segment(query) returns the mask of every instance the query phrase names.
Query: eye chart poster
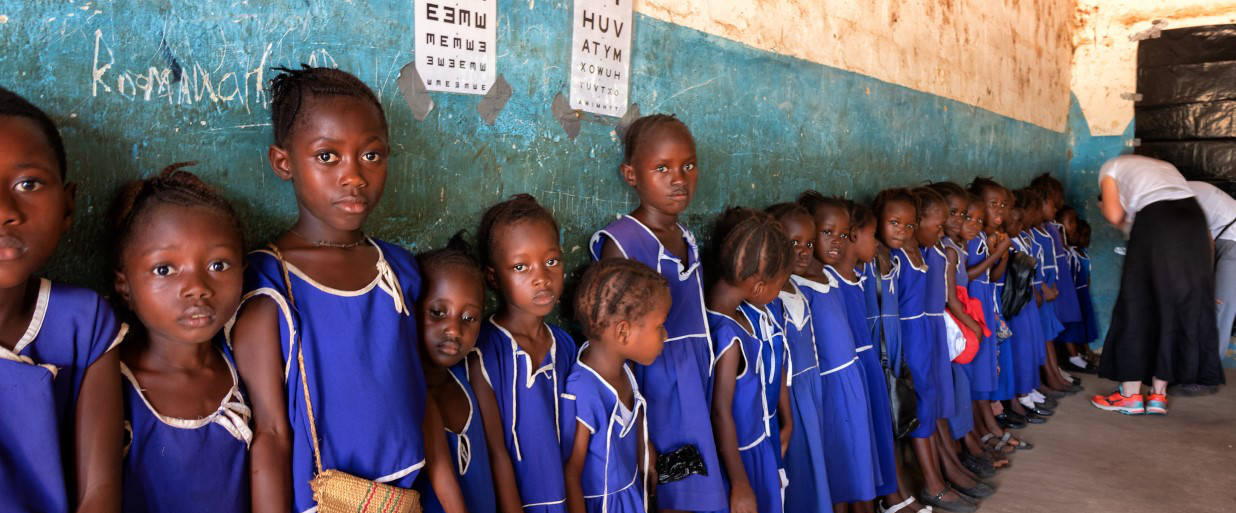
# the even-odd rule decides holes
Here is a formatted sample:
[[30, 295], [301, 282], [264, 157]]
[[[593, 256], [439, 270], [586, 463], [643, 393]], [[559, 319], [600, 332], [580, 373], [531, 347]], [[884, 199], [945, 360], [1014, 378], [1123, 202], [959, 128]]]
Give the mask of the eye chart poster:
[[429, 91], [485, 95], [496, 79], [496, 0], [416, 0], [415, 5], [415, 35], [416, 69]]
[[632, 25], [632, 0], [574, 0], [572, 40], [572, 55], [569, 102], [571, 108], [602, 115], [620, 117], [627, 111], [629, 100], [629, 80]]

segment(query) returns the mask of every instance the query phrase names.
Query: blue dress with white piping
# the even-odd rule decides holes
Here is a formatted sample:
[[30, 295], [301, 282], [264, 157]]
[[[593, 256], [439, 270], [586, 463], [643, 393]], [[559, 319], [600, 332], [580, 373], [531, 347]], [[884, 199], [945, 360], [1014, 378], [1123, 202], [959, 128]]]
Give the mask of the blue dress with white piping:
[[[761, 339], [727, 315], [709, 311], [707, 313], [718, 359], [728, 351], [739, 351], [740, 361], [734, 387], [731, 411], [734, 422], [739, 453], [750, 485], [756, 496], [759, 512], [764, 513], [779, 513], [783, 512], [782, 491], [782, 475], [779, 462], [780, 440], [775, 404], [769, 404], [768, 387], [780, 387], [777, 378], [781, 375], [777, 367], [775, 353], [780, 350], [772, 339]], [[760, 318], [752, 318], [744, 308], [743, 314], [754, 329]]]
[[1076, 284], [1070, 271], [1071, 251], [1066, 245], [1063, 225], [1054, 221], [1044, 222], [1044, 229], [1051, 239], [1057, 272], [1057, 282], [1060, 294], [1053, 303], [1057, 319], [1063, 324], [1080, 321], [1082, 315], [1079, 297], [1076, 292]]
[[34, 311], [28, 328], [11, 350], [0, 346], [0, 468], [0, 511], [18, 513], [62, 513], [71, 510], [65, 476], [75, 468], [71, 448], [75, 431], [76, 405], [87, 369], [122, 339], [128, 327], [117, 320], [111, 309], [99, 295], [89, 290], [39, 279], [30, 285], [39, 287]]
[[1088, 344], [1097, 338], [1097, 327], [1094, 312], [1093, 301], [1089, 291], [1090, 277], [1090, 260], [1084, 249], [1076, 248], [1069, 248], [1069, 254], [1070, 270], [1072, 275], [1079, 304], [1080, 320], [1076, 322], [1065, 323], [1065, 330], [1059, 337], [1059, 341], [1084, 344]]
[[158, 413], [145, 395], [135, 375], [122, 362], [121, 369], [125, 393], [125, 426], [130, 438], [123, 464], [122, 510], [128, 513], [157, 512], [248, 512], [250, 507], [248, 449], [253, 436], [250, 427], [251, 410], [247, 405], [230, 355], [221, 351], [231, 374], [233, 384], [214, 412], [200, 419], [174, 418]]
[[[918, 427], [909, 434], [916, 438], [928, 438], [935, 430], [937, 420], [944, 417], [945, 407], [943, 402], [945, 394], [939, 383], [943, 378], [932, 361], [942, 351], [947, 352], [942, 334], [937, 334], [935, 325], [929, 321], [926, 309], [928, 269], [916, 267], [902, 247], [891, 251], [891, 257], [897, 270], [898, 308], [902, 341], [903, 357], [910, 372], [916, 395], [916, 417], [919, 421]], [[947, 395], [950, 403], [953, 397], [950, 390]]]
[[695, 446], [704, 461], [707, 475], [693, 474], [681, 480], [657, 485], [657, 503], [662, 508], [696, 511], [727, 510], [729, 503], [711, 425], [711, 375], [714, 361], [707, 317], [705, 311], [699, 250], [693, 235], [684, 226], [678, 225], [688, 248], [687, 260], [683, 262], [666, 249], [649, 229], [632, 216], [623, 215], [592, 236], [589, 247], [593, 260], [600, 259], [605, 240], [611, 241], [625, 257], [645, 264], [667, 278], [672, 302], [665, 324], [667, 339], [661, 354], [650, 366], [633, 365], [633, 370], [646, 398], [650, 437], [658, 454], [664, 454], [689, 445]]
[[879, 464], [870, 403], [865, 377], [856, 352], [853, 334], [849, 328], [845, 300], [838, 282], [828, 274], [823, 274], [824, 283], [796, 276], [790, 277], [808, 300], [818, 354], [824, 400], [820, 408], [824, 425], [825, 457], [833, 504], [872, 500], [876, 495], [876, 487], [880, 485]]
[[925, 299], [924, 297], [926, 318], [931, 327], [931, 334], [938, 339], [938, 348], [931, 353], [931, 363], [934, 367], [933, 374], [938, 380], [940, 414], [941, 418], [947, 418], [957, 414], [958, 405], [945, 322], [947, 299], [946, 281], [947, 259], [942, 246], [938, 244], [932, 247], [921, 249], [927, 272]]
[[847, 318], [854, 337], [858, 359], [867, 388], [872, 420], [872, 427], [878, 458], [877, 474], [879, 478], [876, 495], [884, 496], [898, 491], [895, 443], [892, 430], [891, 406], [879, 352], [871, 338], [871, 331], [867, 322], [868, 317], [866, 288], [876, 288], [871, 284], [866, 283], [866, 275], [857, 275], [858, 281], [849, 281], [830, 265], [824, 268], [839, 284], [846, 304]]
[[[445, 433], [454, 469], [469, 513], [493, 513], [497, 511], [496, 497], [494, 493], [489, 453], [482, 420], [475, 393], [469, 380], [470, 356], [448, 369], [452, 381], [463, 390], [468, 400], [468, 416], [461, 431], [457, 433], [446, 428]], [[438, 513], [444, 511], [437, 499], [429, 500], [432, 495], [432, 488], [424, 482], [422, 500], [425, 511], [432, 513]]]
[[504, 429], [504, 441], [511, 460], [524, 512], [566, 512], [560, 422], [559, 397], [577, 358], [577, 347], [570, 335], [557, 326], [546, 324], [553, 339], [551, 347], [541, 362], [533, 363], [529, 354], [519, 347], [513, 335], [490, 317], [481, 327], [477, 345], [485, 378], [494, 393]]
[[785, 341], [787, 356], [786, 368], [793, 426], [789, 443], [783, 462], [788, 478], [785, 492], [785, 511], [808, 511], [823, 505], [832, 503], [829, 492], [820, 406], [823, 402], [822, 382], [819, 378], [819, 363], [810, 313], [805, 297], [791, 281], [793, 292], [781, 291], [778, 298], [767, 306], [773, 322], [779, 323]]
[[[283, 361], [285, 400], [292, 434], [291, 469], [294, 512], [316, 507], [309, 484], [315, 473], [313, 448], [297, 359], [297, 349], [302, 342], [305, 367], [324, 469], [334, 469], [402, 488], [411, 488], [426, 460], [422, 436], [426, 389], [418, 351], [412, 349], [419, 336], [412, 308], [421, 291], [420, 275], [413, 255], [402, 248], [379, 240], [367, 239], [378, 250], [375, 279], [359, 290], [338, 290], [319, 283], [292, 264], [287, 265], [295, 307], [287, 294], [278, 258], [266, 248], [248, 254], [244, 302], [263, 297], [274, 301], [279, 311], [278, 327]], [[230, 324], [225, 330], [231, 347]]]
[[[1031, 297], [1018, 313], [1009, 322], [1012, 333], [1011, 342], [1012, 374], [1013, 378], [1012, 391], [1015, 395], [1027, 394], [1039, 386], [1039, 351], [1044, 350], [1043, 326], [1035, 300]], [[1014, 251], [1022, 252], [1038, 259], [1042, 256], [1031, 236], [1026, 231], [1012, 238]], [[1032, 287], [1038, 290], [1042, 283], [1042, 270], [1037, 268], [1032, 280]]]
[[[981, 337], [979, 349], [971, 363], [964, 367], [968, 374], [973, 398], [977, 400], [991, 400], [997, 385], [998, 368], [999, 322], [996, 311], [996, 303], [995, 286], [989, 278], [990, 270], [968, 281], [967, 290], [970, 297], [977, 299], [981, 304], [990, 335]], [[967, 268], [976, 266], [988, 258], [990, 254], [986, 234], [980, 232], [978, 236], [968, 242], [963, 264]]]
[[[970, 364], [962, 364], [955, 362], [951, 362], [955, 403], [955, 410], [948, 418], [951, 433], [954, 439], [960, 439], [974, 428], [971, 387], [968, 368]], [[955, 286], [960, 287], [968, 292], [969, 279], [966, 268], [967, 251], [949, 238], [945, 237], [941, 240], [945, 253], [949, 248], [957, 253], [957, 263], [953, 270]], [[982, 333], [977, 333], [981, 344]], [[950, 318], [947, 322], [957, 322]], [[985, 323], [985, 319], [980, 320]]]
[[869, 312], [878, 312], [878, 317], [873, 318], [870, 313], [868, 318], [872, 333], [872, 343], [878, 343], [883, 339], [890, 369], [899, 369], [903, 361], [903, 349], [901, 339], [901, 324], [899, 310], [899, 291], [897, 284], [900, 269], [897, 260], [891, 260], [889, 273], [880, 275], [874, 263], [868, 264], [864, 274], [875, 286], [864, 289], [868, 296]]
[[[1042, 272], [1043, 286], [1059, 285], [1060, 270], [1057, 266], [1057, 259], [1053, 240], [1047, 232], [1036, 227], [1030, 229], [1032, 241], [1042, 258], [1039, 263], [1039, 268]], [[1039, 307], [1040, 322], [1042, 326], [1042, 332], [1045, 341], [1054, 340], [1064, 328], [1056, 313], [1055, 301], [1050, 302], [1044, 301], [1043, 305]], [[1046, 360], [1046, 351], [1045, 346], [1041, 353], [1040, 363]]]
[[646, 429], [645, 401], [639, 390], [633, 374], [627, 365], [623, 365], [623, 376], [629, 380], [633, 393], [632, 406], [628, 407], [621, 401], [615, 388], [584, 362], [578, 361], [567, 378], [564, 391], [561, 395], [561, 431], [563, 435], [562, 452], [564, 462], [569, 458], [573, 449], [577, 425], [582, 424], [590, 433], [587, 456], [582, 470], [581, 483], [587, 513], [643, 513], [649, 509], [645, 490], [647, 471], [652, 463], [648, 461], [647, 452], [639, 450], [647, 442]]

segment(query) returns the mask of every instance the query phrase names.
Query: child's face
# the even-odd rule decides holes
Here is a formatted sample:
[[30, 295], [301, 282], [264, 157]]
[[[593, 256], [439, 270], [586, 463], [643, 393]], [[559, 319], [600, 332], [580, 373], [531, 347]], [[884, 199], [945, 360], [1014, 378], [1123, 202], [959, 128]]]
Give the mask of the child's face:
[[699, 174], [697, 167], [695, 146], [692, 136], [683, 128], [675, 123], [660, 128], [656, 132], [648, 134], [628, 163], [622, 164], [621, 171], [626, 182], [635, 189], [642, 205], [670, 216], [676, 216], [686, 209], [694, 194]]
[[982, 191], [981, 197], [985, 208], [985, 222], [984, 229], [988, 231], [994, 231], [1004, 224], [1007, 205], [1007, 199], [1002, 189], [991, 187], [985, 187]]
[[272, 169], [280, 178], [292, 181], [302, 217], [314, 220], [334, 230], [349, 232], [359, 230], [382, 196], [387, 173], [387, 161], [389, 154], [387, 128], [377, 107], [365, 100], [346, 96], [308, 97], [302, 107], [305, 111], [298, 119], [285, 148], [272, 145], [268, 151]]
[[905, 243], [913, 234], [917, 227], [917, 211], [913, 204], [905, 201], [893, 201], [886, 204], [880, 214], [879, 227], [879, 237], [882, 242], [891, 249], [898, 249], [903, 247]]
[[1041, 203], [1037, 204], [1032, 203], [1022, 210], [1022, 216], [1021, 221], [1025, 228], [1037, 226], [1039, 223], [1043, 208]]
[[666, 289], [657, 294], [654, 305], [645, 315], [629, 324], [629, 334], [623, 356], [642, 365], [651, 365], [662, 351], [667, 334], [664, 324], [671, 305], [670, 293]]
[[866, 263], [871, 261], [875, 258], [877, 250], [877, 242], [875, 238], [876, 223], [869, 222], [864, 226], [853, 230], [851, 236], [851, 243], [855, 258], [857, 263]]
[[1011, 235], [1015, 235], [1023, 230], [1023, 219], [1024, 213], [1022, 208], [1011, 208], [1005, 223], [1006, 231]]
[[3, 226], [0, 230], [0, 288], [12, 288], [26, 282], [54, 253], [62, 234], [71, 224], [73, 209], [72, 188], [62, 181], [60, 165], [49, 142], [35, 123], [27, 118], [12, 116], [0, 116], [0, 189], [0, 216]]
[[1043, 202], [1040, 215], [1040, 220], [1050, 220], [1055, 219], [1059, 207], [1058, 207], [1054, 193], [1053, 193]]
[[814, 260], [814, 253], [816, 237], [816, 230], [814, 219], [808, 215], [799, 214], [787, 217], [781, 221], [792, 246], [794, 258], [792, 269], [793, 274], [805, 275], [811, 272]]
[[826, 205], [818, 208], [815, 217], [817, 228], [817, 236], [815, 250], [816, 258], [827, 265], [837, 265], [845, 254], [846, 248], [849, 242], [850, 232], [849, 214], [839, 207]]
[[980, 202], [976, 201], [970, 203], [966, 209], [961, 232], [961, 241], [968, 241], [977, 237], [984, 225], [984, 214], [985, 210], [984, 205]]
[[943, 225], [944, 234], [951, 238], [956, 239], [960, 236], [965, 215], [966, 207], [966, 202], [964, 198], [956, 195], [950, 195], [946, 197], [947, 207], [946, 218]]
[[1077, 236], [1077, 217], [1075, 211], [1070, 211], [1061, 216], [1060, 221], [1064, 229], [1066, 239], [1071, 239]]
[[481, 279], [475, 272], [459, 265], [446, 265], [438, 268], [431, 274], [426, 276], [427, 286], [425, 295], [419, 303], [417, 317], [421, 342], [425, 353], [433, 364], [440, 367], [450, 367], [462, 360], [475, 346], [479, 331], [484, 301], [484, 287]]
[[208, 207], [160, 204], [142, 214], [132, 236], [121, 254], [121, 267], [115, 275], [115, 289], [145, 326], [152, 340], [190, 344], [209, 343], [234, 314], [240, 302], [243, 284], [243, 246], [239, 235], [224, 214]]
[[495, 242], [491, 248], [492, 267], [487, 269], [490, 279], [505, 299], [507, 307], [521, 310], [535, 316], [543, 317], [551, 313], [563, 290], [564, 272], [561, 261], [562, 255], [557, 233], [547, 221], [540, 219], [527, 219], [498, 225], [493, 235]]
[[932, 246], [938, 243], [942, 234], [942, 227], [947, 215], [946, 206], [938, 203], [931, 206], [926, 209], [917, 229], [915, 232], [915, 238], [921, 247], [927, 247]]

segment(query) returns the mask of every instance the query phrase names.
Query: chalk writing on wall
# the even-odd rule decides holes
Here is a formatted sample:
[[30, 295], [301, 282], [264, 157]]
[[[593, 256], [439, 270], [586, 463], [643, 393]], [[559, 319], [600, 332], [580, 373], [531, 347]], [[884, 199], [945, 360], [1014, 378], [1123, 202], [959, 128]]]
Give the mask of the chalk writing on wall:
[[572, 56], [570, 90], [570, 106], [574, 109], [610, 116], [622, 116], [628, 108], [631, 34], [632, 30], [632, 6], [629, 0], [575, 0], [572, 35]]
[[436, 91], [471, 94], [485, 94], [494, 82], [496, 75], [496, 0], [417, 0], [415, 8], [415, 33], [416, 69], [429, 91]]

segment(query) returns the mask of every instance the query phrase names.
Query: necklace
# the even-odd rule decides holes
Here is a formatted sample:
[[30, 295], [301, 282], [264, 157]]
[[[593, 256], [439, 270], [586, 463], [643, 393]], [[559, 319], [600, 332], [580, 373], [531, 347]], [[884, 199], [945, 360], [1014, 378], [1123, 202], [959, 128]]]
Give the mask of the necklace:
[[324, 247], [342, 249], [348, 249], [358, 247], [366, 242], [366, 239], [362, 232], [360, 239], [352, 242], [344, 243], [330, 241], [316, 240], [311, 239], [291, 228], [289, 231], [306, 241], [318, 247]]

